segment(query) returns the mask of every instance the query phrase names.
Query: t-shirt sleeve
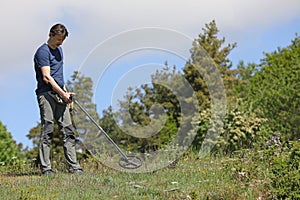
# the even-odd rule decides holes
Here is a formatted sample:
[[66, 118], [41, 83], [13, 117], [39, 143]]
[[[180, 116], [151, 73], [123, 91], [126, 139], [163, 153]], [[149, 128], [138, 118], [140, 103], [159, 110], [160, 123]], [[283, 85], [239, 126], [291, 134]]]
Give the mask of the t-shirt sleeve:
[[35, 61], [38, 67], [46, 66], [50, 66], [49, 52], [45, 49], [43, 48], [39, 48], [36, 53], [35, 57]]

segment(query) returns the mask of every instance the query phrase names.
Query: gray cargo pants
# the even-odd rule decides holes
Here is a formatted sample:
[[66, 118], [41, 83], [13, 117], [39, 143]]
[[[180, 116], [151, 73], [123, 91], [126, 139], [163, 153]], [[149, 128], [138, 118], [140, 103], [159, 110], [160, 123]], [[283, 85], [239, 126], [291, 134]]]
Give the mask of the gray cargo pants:
[[41, 94], [37, 96], [38, 103], [40, 111], [41, 123], [41, 135], [40, 140], [39, 153], [41, 168], [42, 172], [51, 169], [50, 154], [50, 146], [53, 136], [54, 124], [54, 120], [57, 121], [59, 128], [63, 135], [63, 143], [64, 153], [67, 163], [69, 166], [71, 171], [77, 169], [81, 169], [81, 168], [77, 161], [76, 157], [74, 128], [71, 121], [69, 110], [67, 104], [61, 104], [55, 101], [55, 99], [46, 92]]

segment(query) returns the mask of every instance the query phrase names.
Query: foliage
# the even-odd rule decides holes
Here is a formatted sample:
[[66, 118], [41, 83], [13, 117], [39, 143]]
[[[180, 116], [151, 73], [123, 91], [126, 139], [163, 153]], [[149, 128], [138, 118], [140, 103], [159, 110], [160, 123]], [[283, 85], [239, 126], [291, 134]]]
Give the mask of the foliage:
[[276, 195], [277, 199], [300, 199], [300, 194], [299, 190], [300, 186], [300, 175], [299, 171], [300, 167], [300, 141], [292, 142], [292, 147], [285, 151], [279, 152], [272, 157], [272, 161], [270, 166], [272, 174], [272, 190], [274, 195]]
[[142, 85], [141, 88], [129, 88], [127, 93], [124, 97], [125, 100], [119, 102], [121, 109], [114, 114], [116, 120], [122, 131], [122, 133], [117, 135], [116, 141], [122, 141], [123, 145], [129, 150], [138, 150], [142, 152], [156, 150], [163, 147], [164, 145], [169, 143], [173, 138], [177, 131], [178, 124], [180, 124], [179, 118], [180, 116], [180, 110], [179, 103], [175, 95], [172, 91], [174, 87], [178, 88], [182, 87], [180, 80], [180, 74], [175, 71], [175, 67], [172, 69], [166, 65], [164, 69], [155, 73], [152, 77], [152, 84], [146, 85]]
[[[224, 125], [221, 130], [219, 137], [214, 141], [208, 141], [215, 145], [213, 150], [214, 152], [231, 153], [239, 149], [252, 148], [260, 142], [266, 141], [268, 132], [265, 128], [264, 123], [267, 119], [257, 117], [254, 113], [247, 112], [245, 111], [241, 111], [237, 108], [233, 109], [234, 110], [227, 111], [224, 121]], [[203, 144], [204, 138], [207, 136], [209, 129], [214, 129], [211, 126], [212, 121], [211, 117], [211, 113], [208, 109], [201, 112], [199, 117], [194, 118], [193, 123], [198, 129], [189, 133], [190, 138], [191, 137], [195, 136], [192, 147], [196, 150], [200, 150], [201, 146], [208, 144]]]
[[256, 72], [258, 72], [259, 65], [254, 63], [247, 63], [247, 65], [243, 62], [245, 61], [240, 61], [237, 66], [237, 70], [238, 72], [236, 76], [239, 80], [239, 84], [236, 84], [234, 87], [234, 95], [239, 102], [241, 98], [242, 99], [245, 99], [247, 96], [247, 88], [250, 82], [250, 79], [254, 76]]
[[[218, 37], [219, 30], [216, 25], [216, 23], [214, 20], [209, 23], [205, 24], [205, 28], [202, 29], [203, 33], [199, 34], [199, 37], [195, 39], [190, 50], [191, 54], [191, 58], [187, 63], [183, 70], [185, 78], [189, 81], [197, 95], [199, 103], [200, 108], [204, 109], [208, 107], [210, 102], [210, 95], [221, 95], [219, 94], [215, 94], [208, 90], [207, 85], [207, 81], [214, 82], [209, 78], [214, 77], [221, 77], [224, 83], [227, 97], [227, 104], [230, 106], [234, 106], [235, 101], [234, 94], [234, 86], [238, 84], [240, 79], [236, 78], [237, 70], [232, 69], [232, 63], [229, 59], [228, 56], [232, 50], [236, 47], [236, 43], [224, 45], [225, 41], [224, 37], [220, 39]], [[215, 68], [211, 66], [214, 65], [218, 70], [218, 72], [210, 71]]]
[[13, 139], [11, 133], [7, 131], [6, 126], [3, 125], [1, 121], [0, 122], [0, 165], [3, 165], [10, 164], [13, 162], [21, 158], [20, 157], [21, 153], [19, 148], [15, 141]]
[[247, 112], [239, 111], [238, 109], [234, 109], [227, 113], [225, 120], [224, 126], [216, 147], [222, 151], [227, 153], [235, 151], [240, 149], [251, 148], [257, 143], [266, 140], [265, 132], [263, 132], [263, 123], [267, 121], [266, 119], [257, 117], [255, 114]]
[[40, 123], [37, 123], [37, 125], [35, 127], [31, 128], [29, 132], [26, 136], [29, 140], [31, 140], [33, 144], [33, 148], [29, 150], [27, 150], [27, 158], [31, 160], [35, 160], [37, 166], [39, 163], [39, 155], [38, 157], [39, 149], [40, 137], [41, 131], [41, 127]]
[[[215, 77], [220, 78], [224, 81], [229, 101], [233, 96], [233, 85], [238, 83], [239, 79], [235, 77], [237, 70], [231, 70], [232, 65], [230, 61], [227, 57], [236, 44], [229, 44], [223, 48], [226, 38], [218, 39], [217, 35], [219, 31], [214, 20], [203, 28], [203, 33], [193, 42], [191, 50], [191, 58], [185, 65], [182, 71], [177, 71], [176, 66], [171, 69], [166, 62], [164, 69], [152, 75], [152, 83], [148, 85], [142, 85], [141, 88], [129, 88], [124, 101], [120, 101], [120, 110], [115, 116], [124, 130], [132, 136], [139, 137], [141, 133], [148, 139], [138, 139], [130, 137], [123, 138], [121, 133], [117, 135], [129, 145], [136, 143], [135, 147], [143, 151], [161, 148], [175, 138], [178, 145], [184, 145], [190, 142], [187, 138], [188, 131], [192, 129], [191, 123], [193, 115], [200, 109], [206, 109], [210, 107], [210, 102], [212, 98], [217, 99], [225, 98], [221, 91], [217, 91], [218, 87]], [[187, 83], [193, 90], [196, 99], [191, 98], [192, 94], [187, 92]], [[159, 132], [152, 127], [162, 127], [162, 122], [166, 122], [163, 127]], [[182, 113], [183, 106], [190, 107], [186, 113]], [[207, 85], [208, 80], [211, 86], [210, 91]], [[164, 118], [163, 116], [156, 113], [165, 113]], [[185, 79], [188, 83], [180, 80]], [[194, 105], [199, 105], [196, 109]]]
[[299, 84], [300, 76], [300, 38], [298, 35], [292, 42], [292, 44], [285, 48], [278, 48], [278, 50], [271, 53], [265, 53], [265, 57], [262, 61], [260, 68], [250, 80], [250, 82], [245, 89], [248, 106], [251, 107], [253, 112], [259, 113], [261, 117], [268, 118], [269, 123], [267, 124], [275, 131], [283, 132], [289, 139], [296, 139], [300, 138], [300, 131], [299, 127], [300, 119], [300, 112], [299, 108], [300, 104], [300, 88]]

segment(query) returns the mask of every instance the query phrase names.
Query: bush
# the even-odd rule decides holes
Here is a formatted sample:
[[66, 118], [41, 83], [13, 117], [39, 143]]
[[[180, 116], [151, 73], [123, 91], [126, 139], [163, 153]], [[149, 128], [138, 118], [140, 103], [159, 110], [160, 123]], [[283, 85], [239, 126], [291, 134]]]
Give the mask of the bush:
[[300, 190], [299, 192], [300, 184], [300, 175], [299, 171], [300, 163], [300, 141], [292, 142], [292, 146], [289, 151], [285, 151], [279, 154], [273, 156], [273, 159], [271, 164], [272, 182], [272, 191], [275, 196], [279, 199], [300, 199]]
[[20, 157], [21, 152], [18, 146], [14, 140], [13, 139], [11, 133], [7, 131], [6, 126], [3, 125], [1, 121], [0, 122], [0, 165], [5, 165], [13, 163], [16, 159]]
[[[256, 144], [259, 145], [268, 139], [268, 135], [269, 133], [268, 128], [263, 125], [266, 119], [257, 117], [255, 114], [238, 110], [239, 109], [234, 109], [227, 112], [224, 121], [224, 125], [221, 130], [219, 137], [216, 141], [210, 141], [215, 144], [213, 151], [228, 154], [241, 149], [254, 147]], [[194, 150], [199, 150], [206, 135], [211, 125], [211, 113], [208, 109], [201, 112], [199, 117], [193, 119], [193, 125], [198, 126], [197, 131], [192, 132], [188, 133], [189, 137], [195, 136], [192, 144]]]

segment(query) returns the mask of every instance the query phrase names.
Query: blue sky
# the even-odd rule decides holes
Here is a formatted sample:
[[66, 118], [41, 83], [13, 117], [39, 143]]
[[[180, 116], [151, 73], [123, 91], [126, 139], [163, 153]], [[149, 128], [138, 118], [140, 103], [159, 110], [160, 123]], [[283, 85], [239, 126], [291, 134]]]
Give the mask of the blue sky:
[[[220, 32], [220, 37], [226, 37], [226, 43], [237, 42], [237, 46], [229, 56], [235, 67], [240, 60], [258, 63], [263, 56], [263, 52], [272, 52], [278, 47], [284, 47], [290, 44], [296, 33], [300, 33], [300, 0], [294, 0], [243, 0], [214, 0], [210, 1], [192, 0], [166, 0], [162, 1], [156, 0], [129, 0], [125, 1], [115, 0], [106, 0], [94, 1], [90, 0], [75, 2], [70, 0], [62, 1], [43, 1], [33, 0], [23, 1], [11, 0], [1, 4], [0, 21], [2, 25], [0, 38], [1, 42], [0, 89], [1, 93], [0, 104], [0, 119], [16, 141], [30, 147], [33, 145], [26, 137], [30, 129], [39, 122], [39, 112], [34, 91], [36, 86], [32, 59], [36, 48], [47, 40], [49, 28], [58, 21], [64, 23], [70, 31], [70, 35], [65, 42], [63, 46], [65, 58], [65, 79], [67, 80], [75, 70], [84, 70], [84, 67], [94, 66], [98, 70], [104, 72], [101, 60], [97, 60], [101, 55], [104, 59], [114, 55], [116, 62], [110, 63], [109, 68], [104, 75], [95, 91], [96, 103], [99, 110], [108, 107], [111, 101], [110, 91], [118, 87], [114, 85], [129, 71], [132, 71], [138, 67], [153, 63], [159, 68], [167, 59], [170, 65], [175, 64], [180, 68], [184, 60], [170, 53], [164, 54], [144, 50], [134, 60], [126, 55], [120, 55], [114, 50], [137, 42], [134, 31], [148, 27], [165, 30], [179, 37], [184, 36], [191, 39], [196, 38], [201, 33], [205, 23], [215, 19]], [[127, 32], [132, 33], [129, 38], [118, 44], [113, 43], [113, 38], [122, 37]], [[104, 49], [108, 51], [104, 54], [92, 56], [93, 52]], [[159, 39], [148, 33], [149, 40], [155, 41]], [[190, 48], [192, 43], [188, 48], [185, 41], [181, 49]], [[150, 72], [145, 71], [145, 75], [140, 79], [145, 79]], [[143, 54], [151, 55], [151, 59], [147, 57]], [[112, 55], [107, 54], [112, 49]], [[141, 34], [136, 37], [142, 38]], [[177, 47], [181, 46], [178, 42]], [[107, 48], [106, 43], [111, 49]]]

